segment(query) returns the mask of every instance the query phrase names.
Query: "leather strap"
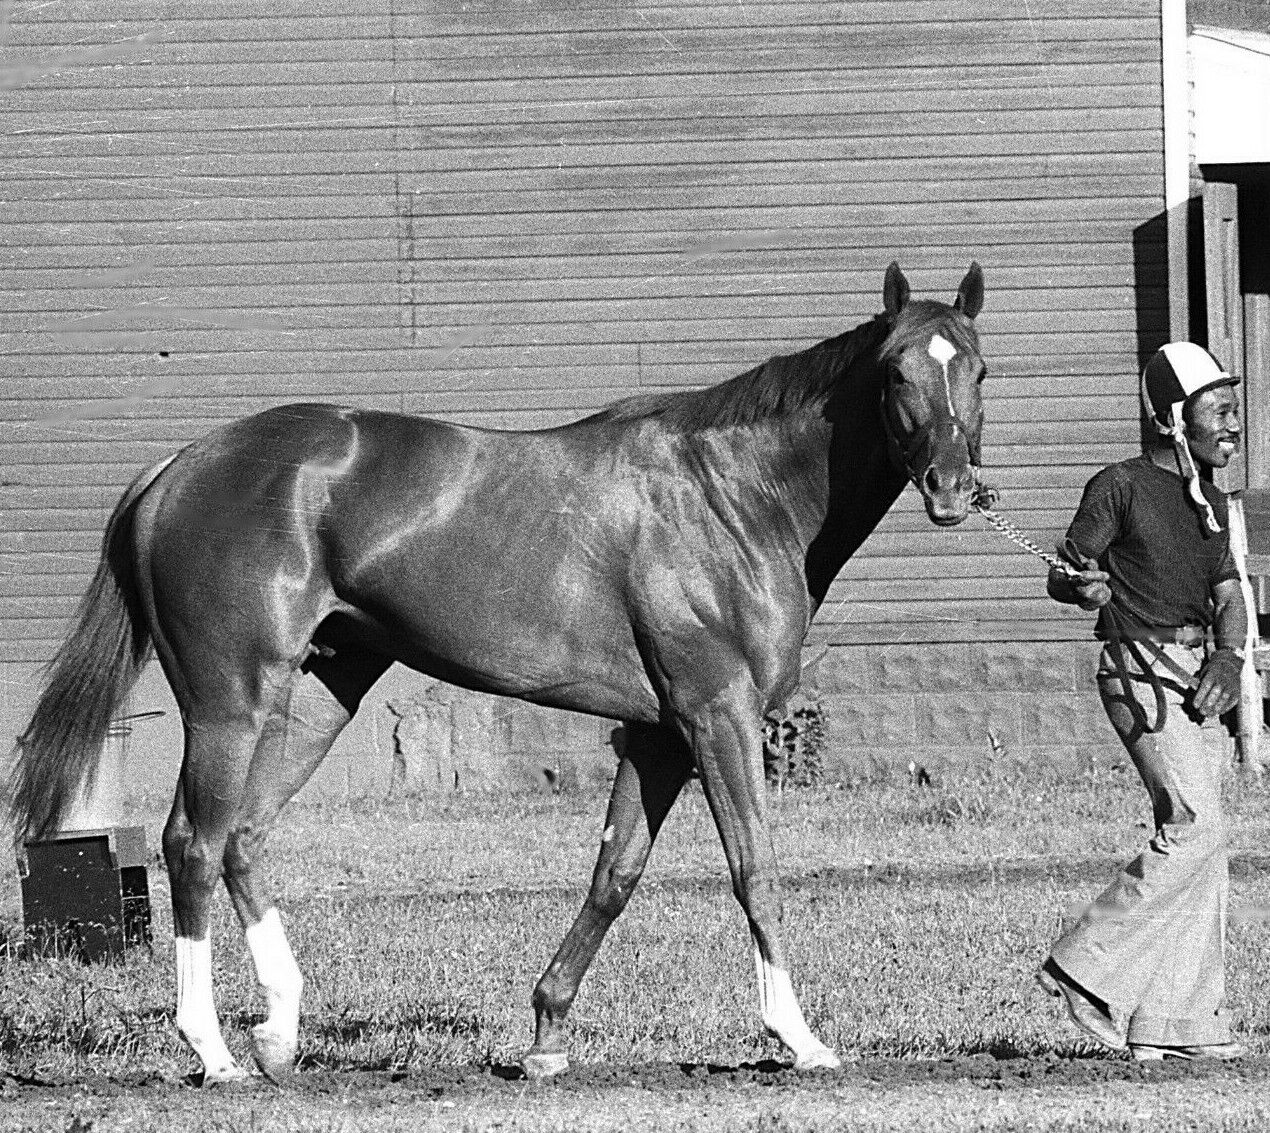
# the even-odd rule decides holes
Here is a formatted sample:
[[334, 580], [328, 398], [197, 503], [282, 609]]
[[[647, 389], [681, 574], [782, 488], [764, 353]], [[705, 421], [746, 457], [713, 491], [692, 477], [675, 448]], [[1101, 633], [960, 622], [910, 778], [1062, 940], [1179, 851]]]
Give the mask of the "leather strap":
[[[1156, 639], [1137, 637], [1126, 631], [1124, 615], [1116, 609], [1117, 603], [1113, 595], [1112, 601], [1103, 607], [1107, 649], [1125, 693], [1128, 708], [1135, 722], [1145, 733], [1152, 734], [1159, 732], [1167, 721], [1168, 706], [1162, 682], [1152, 663], [1144, 654], [1144, 649], [1150, 652], [1153, 661], [1164, 668], [1184, 686], [1192, 689], [1198, 686], [1197, 675], [1188, 672], [1167, 655], [1161, 643]], [[1131, 677], [1124, 655], [1125, 647], [1150, 686], [1155, 700], [1155, 720], [1153, 725], [1147, 718], [1146, 711], [1132, 693]]]

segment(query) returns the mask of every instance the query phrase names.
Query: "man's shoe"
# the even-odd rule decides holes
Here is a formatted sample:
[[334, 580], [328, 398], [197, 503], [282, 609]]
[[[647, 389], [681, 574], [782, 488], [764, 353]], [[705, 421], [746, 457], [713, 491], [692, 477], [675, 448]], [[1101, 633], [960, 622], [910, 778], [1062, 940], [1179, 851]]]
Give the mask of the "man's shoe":
[[1104, 1001], [1089, 993], [1069, 977], [1051, 956], [1036, 974], [1037, 984], [1050, 995], [1063, 997], [1071, 1020], [1089, 1036], [1104, 1046], [1118, 1051], [1126, 1048], [1125, 1027], [1118, 1025], [1111, 1008]]
[[1236, 1042], [1232, 1041], [1227, 1043], [1180, 1046], [1166, 1046], [1136, 1043], [1129, 1043], [1129, 1050], [1134, 1060], [1140, 1062], [1158, 1062], [1167, 1059], [1175, 1059], [1193, 1061], [1205, 1061], [1209, 1060], [1228, 1061], [1243, 1057], [1247, 1052], [1246, 1047]]

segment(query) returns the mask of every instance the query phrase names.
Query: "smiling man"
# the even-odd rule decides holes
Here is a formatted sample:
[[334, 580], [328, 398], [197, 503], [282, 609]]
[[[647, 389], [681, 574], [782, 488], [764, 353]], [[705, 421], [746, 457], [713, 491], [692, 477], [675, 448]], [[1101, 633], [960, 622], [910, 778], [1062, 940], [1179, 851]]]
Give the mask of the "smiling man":
[[1156, 352], [1143, 373], [1142, 398], [1158, 439], [1147, 454], [1106, 468], [1090, 479], [1060, 552], [1079, 572], [1073, 577], [1053, 569], [1047, 587], [1054, 599], [1100, 612], [1096, 636], [1105, 641], [1097, 678], [1102, 704], [1142, 778], [1152, 804], [1154, 833], [1147, 846], [1054, 945], [1038, 977], [1045, 990], [1064, 997], [1073, 1022], [1105, 1046], [1129, 1050], [1137, 1060], [1233, 1058], [1244, 1052], [1231, 1036], [1224, 1004], [1224, 950], [1228, 872], [1220, 784], [1233, 742], [1218, 718], [1237, 704], [1247, 617], [1228, 536], [1226, 499], [1206, 475], [1227, 464], [1241, 442], [1237, 382], [1199, 345], [1173, 342]]

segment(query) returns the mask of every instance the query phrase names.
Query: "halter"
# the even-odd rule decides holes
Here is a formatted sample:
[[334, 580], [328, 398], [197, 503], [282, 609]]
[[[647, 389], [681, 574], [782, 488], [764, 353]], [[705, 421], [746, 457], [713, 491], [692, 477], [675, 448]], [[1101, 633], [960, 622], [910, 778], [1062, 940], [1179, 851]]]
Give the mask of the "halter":
[[[911, 435], [906, 446], [899, 438], [889, 395], [889, 389], [884, 385], [881, 401], [883, 425], [887, 440], [888, 455], [894, 467], [905, 474], [910, 482], [920, 490], [923, 471], [919, 472], [913, 468], [913, 461], [927, 444], [931, 434], [942, 421], [936, 412]], [[980, 465], [979, 446], [971, 441], [971, 435], [964, 422], [955, 412], [951, 412], [947, 421], [965, 436], [971, 464], [977, 471]]]
[[907, 448], [902, 445], [896, 435], [893, 425], [891, 407], [885, 390], [882, 399], [882, 415], [887, 439], [888, 455], [893, 466], [898, 471], [902, 471], [913, 485], [920, 488], [919, 477], [912, 467], [912, 460], [925, 445], [934, 424], [933, 417], [913, 435]]

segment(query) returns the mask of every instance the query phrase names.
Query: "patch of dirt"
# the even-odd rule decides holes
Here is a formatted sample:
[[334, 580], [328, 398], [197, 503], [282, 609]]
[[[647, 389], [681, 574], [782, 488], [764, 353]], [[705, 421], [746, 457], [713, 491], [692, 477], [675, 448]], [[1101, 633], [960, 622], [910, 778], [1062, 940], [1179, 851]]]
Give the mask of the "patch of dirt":
[[[1117, 1056], [1065, 1057], [1054, 1055], [999, 1058], [985, 1052], [934, 1059], [865, 1058], [845, 1064], [841, 1070], [801, 1073], [773, 1061], [735, 1066], [668, 1062], [578, 1065], [552, 1080], [528, 1081], [516, 1065], [476, 1065], [441, 1067], [416, 1072], [303, 1070], [284, 1088], [260, 1078], [211, 1089], [237, 1095], [286, 1091], [298, 1096], [357, 1097], [359, 1106], [392, 1105], [404, 1100], [492, 1100], [523, 1097], [528, 1092], [544, 1095], [599, 1094], [631, 1088], [658, 1093], [707, 1093], [759, 1086], [773, 1091], [830, 1092], [849, 1086], [895, 1089], [923, 1085], [968, 1085], [997, 1090], [1027, 1089], [1208, 1078], [1264, 1084], [1270, 1080], [1270, 1058], [1248, 1058], [1232, 1063], [1189, 1063], [1181, 1061], [1144, 1065]], [[195, 1090], [198, 1084], [190, 1079], [166, 1079], [154, 1075], [88, 1076], [72, 1079], [22, 1077], [0, 1073], [0, 1100], [29, 1103], [41, 1098], [115, 1098], [140, 1094], [160, 1095]]]

